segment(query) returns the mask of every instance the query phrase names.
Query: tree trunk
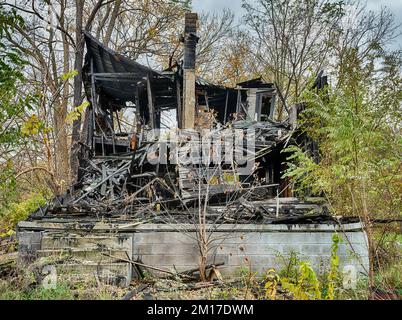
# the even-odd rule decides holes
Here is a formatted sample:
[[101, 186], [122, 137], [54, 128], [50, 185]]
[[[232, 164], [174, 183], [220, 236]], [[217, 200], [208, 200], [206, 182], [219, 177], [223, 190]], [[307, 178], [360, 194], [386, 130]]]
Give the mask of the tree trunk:
[[55, 160], [56, 178], [57, 182], [60, 186], [60, 192], [63, 192], [68, 184], [69, 180], [69, 174], [68, 151], [68, 137], [66, 125], [65, 121], [67, 114], [67, 110], [63, 104], [59, 104], [55, 106], [54, 115], [54, 122], [55, 126], [54, 130], [55, 134], [55, 145], [54, 143]]
[[[82, 32], [83, 26], [83, 12], [84, 0], [76, 0], [76, 24], [75, 41], [76, 45], [75, 58], [75, 63], [74, 67], [77, 72], [77, 74], [74, 79], [74, 93], [73, 104], [74, 108], [82, 104], [82, 70], [83, 58], [84, 40]], [[71, 178], [73, 182], [76, 180], [79, 166], [79, 161], [78, 156], [80, 147], [79, 143], [80, 139], [81, 123], [81, 117], [77, 118], [79, 119], [74, 120], [73, 125], [72, 132], [71, 149], [70, 156]]]
[[[60, 104], [58, 115], [59, 119], [57, 121], [61, 126], [57, 141], [55, 146], [60, 150], [57, 150], [56, 156], [60, 158], [58, 159], [59, 167], [59, 174], [60, 192], [64, 192], [69, 184], [70, 180], [69, 171], [70, 173], [69, 160], [68, 135], [66, 120], [67, 115], [68, 111], [68, 102], [69, 98], [70, 90], [68, 83], [63, 84], [61, 82], [59, 85], [63, 86], [62, 94]], [[69, 46], [67, 37], [63, 32], [62, 36], [63, 42], [63, 73], [65, 74], [69, 72], [70, 66], [70, 61]], [[64, 16], [65, 18], [64, 9], [64, 5], [62, 4], [60, 23], [64, 29]]]
[[[57, 69], [57, 65], [54, 44], [54, 29], [51, 29], [49, 35], [48, 46], [51, 64], [52, 79], [53, 83], [52, 87], [52, 93], [55, 98], [54, 103], [53, 117], [54, 125], [54, 135], [55, 139], [54, 144], [54, 148], [55, 158], [54, 156], [56, 179], [57, 183], [60, 187], [58, 191], [61, 192], [65, 191], [66, 187], [69, 183], [68, 142], [68, 133], [66, 124], [68, 97], [69, 88], [67, 84], [62, 88], [62, 93], [59, 97], [59, 88], [63, 86], [63, 82], [58, 80], [59, 76]], [[69, 59], [67, 42], [63, 41], [63, 73], [67, 73], [69, 68], [68, 57]]]
[[104, 44], [108, 47], [111, 37], [114, 27], [116, 19], [120, 9], [121, 4], [121, 0], [115, 0], [113, 10], [111, 15], [110, 20], [105, 37], [104, 38]]

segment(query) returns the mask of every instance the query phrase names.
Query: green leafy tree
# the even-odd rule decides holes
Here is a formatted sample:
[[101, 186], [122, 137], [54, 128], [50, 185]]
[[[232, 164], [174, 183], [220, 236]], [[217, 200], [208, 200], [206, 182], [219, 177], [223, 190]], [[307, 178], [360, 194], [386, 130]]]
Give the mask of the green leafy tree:
[[24, 143], [22, 128], [22, 119], [26, 110], [31, 108], [33, 97], [29, 95], [24, 96], [19, 94], [20, 88], [24, 85], [25, 81], [23, 73], [23, 68], [26, 63], [20, 50], [14, 47], [9, 45], [5, 39], [13, 30], [15, 26], [24, 24], [22, 18], [13, 11], [7, 12], [0, 8], [0, 35], [1, 39], [0, 44], [0, 144], [1, 148], [0, 169], [0, 210], [14, 200], [15, 200], [16, 190], [15, 172], [12, 161], [10, 159], [20, 145]]
[[18, 122], [27, 108], [30, 108], [32, 96], [22, 96], [18, 94], [19, 88], [23, 86], [25, 81], [23, 73], [23, 68], [26, 63], [20, 50], [8, 44], [4, 37], [12, 32], [15, 25], [23, 25], [23, 21], [21, 17], [17, 15], [14, 11], [6, 12], [0, 8], [0, 35], [1, 39], [0, 46], [0, 122], [1, 126], [0, 137], [0, 143], [5, 144], [14, 145], [20, 143], [21, 133], [21, 127]]
[[1, 152], [0, 163], [0, 237], [4, 236], [11, 235], [16, 224], [20, 220], [26, 218], [28, 214], [37, 208], [39, 204], [44, 204], [44, 197], [39, 194], [32, 194], [26, 199], [20, 199], [16, 176], [17, 173], [12, 160], [14, 155], [18, 153], [20, 148], [27, 143], [30, 135], [38, 131], [40, 126], [40, 120], [34, 115], [25, 120], [25, 115], [27, 111], [32, 110], [35, 102], [35, 96], [27, 94], [22, 94], [22, 89], [26, 82], [24, 75], [24, 67], [26, 64], [23, 53], [18, 49], [8, 43], [5, 39], [13, 31], [15, 26], [23, 26], [24, 20], [13, 11], [6, 12], [0, 7], [0, 35], [1, 39], [0, 46], [0, 148]]
[[368, 63], [359, 57], [357, 48], [349, 48], [344, 54], [341, 76], [336, 87], [329, 88], [327, 93], [307, 91], [304, 95], [307, 107], [303, 113], [300, 125], [319, 145], [320, 161], [316, 164], [309, 155], [295, 145], [287, 150], [293, 153], [288, 159], [290, 163], [285, 175], [293, 179], [298, 190], [302, 192], [308, 187], [312, 192], [322, 194], [327, 198], [335, 215], [356, 215], [361, 217], [367, 231], [370, 256], [370, 267], [368, 271], [371, 285], [373, 285], [375, 250], [372, 227], [373, 220], [379, 218], [400, 218], [402, 210], [401, 159], [402, 142], [401, 127], [402, 113], [401, 109], [402, 95], [402, 81], [398, 56], [383, 56], [383, 64], [381, 68], [376, 67], [374, 63]]

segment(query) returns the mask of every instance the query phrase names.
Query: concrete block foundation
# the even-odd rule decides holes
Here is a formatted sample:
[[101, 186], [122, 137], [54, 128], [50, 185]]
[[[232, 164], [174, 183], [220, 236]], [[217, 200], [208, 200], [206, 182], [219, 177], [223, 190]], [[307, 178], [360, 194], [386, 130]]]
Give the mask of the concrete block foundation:
[[[240, 268], [250, 266], [252, 270], [261, 273], [270, 268], [280, 269], [288, 259], [291, 253], [295, 253], [302, 261], [310, 261], [314, 268], [322, 270], [328, 267], [333, 233], [337, 231], [342, 240], [339, 246], [340, 268], [347, 266], [353, 266], [361, 274], [367, 274], [369, 265], [368, 256], [367, 237], [359, 222], [342, 225], [342, 231], [338, 226], [331, 224], [309, 225], [233, 225], [225, 224], [218, 227], [208, 226], [209, 246], [208, 263], [217, 263], [224, 262], [224, 266], [220, 267], [223, 275], [230, 276], [236, 276]], [[133, 236], [133, 258], [142, 260], [146, 264], [171, 270], [175, 269], [180, 271], [197, 267], [199, 258], [199, 250], [197, 242], [197, 233], [193, 225], [155, 225], [149, 224], [139, 226]]]
[[[199, 251], [196, 225], [188, 224], [144, 224], [129, 228], [124, 228], [124, 232], [115, 230], [97, 229], [91, 231], [65, 230], [60, 234], [60, 227], [53, 224], [45, 226], [33, 222], [20, 223], [18, 235], [21, 255], [49, 255], [52, 250], [56, 255], [64, 251], [74, 256], [76, 260], [85, 260], [85, 270], [75, 265], [70, 267], [75, 270], [82, 270], [77, 273], [88, 273], [99, 272], [100, 267], [115, 272], [116, 276], [126, 279], [123, 284], [128, 285], [134, 273], [129, 262], [125, 264], [117, 257], [125, 256], [135, 261], [140, 260], [147, 265], [173, 271], [182, 271], [197, 268], [199, 260]], [[367, 237], [360, 223], [351, 223], [342, 225], [330, 224], [237, 224], [225, 224], [217, 226], [207, 225], [206, 229], [209, 243], [207, 264], [225, 263], [219, 267], [223, 276], [228, 277], [238, 276], [241, 269], [246, 267], [260, 274], [271, 268], [279, 270], [289, 262], [289, 257], [293, 252], [301, 260], [310, 262], [317, 272], [328, 268], [333, 235], [336, 231], [342, 240], [339, 246], [340, 268], [355, 268], [357, 275], [367, 275], [369, 266]], [[105, 252], [115, 257], [117, 261], [104, 256]], [[61, 266], [63, 270], [70, 266]], [[118, 262], [122, 265], [111, 265]]]

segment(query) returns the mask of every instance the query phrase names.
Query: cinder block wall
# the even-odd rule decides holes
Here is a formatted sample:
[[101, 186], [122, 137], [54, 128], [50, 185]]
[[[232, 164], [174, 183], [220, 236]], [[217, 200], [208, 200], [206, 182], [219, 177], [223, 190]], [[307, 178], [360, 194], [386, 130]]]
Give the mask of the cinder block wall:
[[[327, 224], [305, 225], [221, 225], [217, 228], [208, 225], [207, 229], [210, 239], [208, 263], [215, 263], [224, 262], [224, 266], [220, 267], [222, 274], [229, 276], [236, 276], [240, 269], [250, 264], [253, 271], [261, 273], [270, 268], [281, 269], [291, 252], [297, 253], [299, 258], [306, 261], [310, 261], [316, 270], [328, 267], [333, 234], [336, 230], [343, 240], [339, 246], [340, 265], [341, 269], [347, 265], [353, 265], [360, 274], [368, 274], [368, 251], [366, 235], [359, 223], [342, 225], [342, 230], [337, 226]], [[146, 264], [157, 267], [171, 270], [175, 268], [179, 271], [196, 268], [198, 263], [199, 255], [196, 230], [193, 225], [161, 225], [145, 224], [138, 227], [138, 231], [133, 234], [133, 259], [139, 258]]]

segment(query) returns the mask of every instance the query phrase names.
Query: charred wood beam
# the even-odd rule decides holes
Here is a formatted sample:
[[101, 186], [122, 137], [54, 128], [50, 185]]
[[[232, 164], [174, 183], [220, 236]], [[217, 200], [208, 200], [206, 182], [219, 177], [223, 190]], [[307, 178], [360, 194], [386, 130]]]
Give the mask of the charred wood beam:
[[177, 127], [181, 129], [183, 125], [183, 111], [181, 101], [181, 85], [180, 80], [178, 77], [176, 80], [176, 92], [177, 110]]
[[225, 124], [227, 121], [227, 112], [228, 104], [229, 94], [229, 90], [226, 90], [225, 108], [224, 113], [224, 119], [223, 123]]
[[113, 177], [119, 173], [123, 172], [124, 170], [128, 170], [128, 169], [131, 164], [129, 161], [128, 163], [127, 163], [117, 170], [98, 183], [94, 186], [90, 188], [90, 190], [86, 192], [81, 196], [72, 202], [72, 204], [76, 204], [77, 203], [81, 200], [94, 191], [100, 186], [108, 180]]
[[149, 124], [152, 130], [153, 129], [155, 128], [155, 114], [154, 101], [154, 97], [152, 92], [150, 76], [149, 74], [147, 77], [147, 94], [148, 102], [149, 120]]

